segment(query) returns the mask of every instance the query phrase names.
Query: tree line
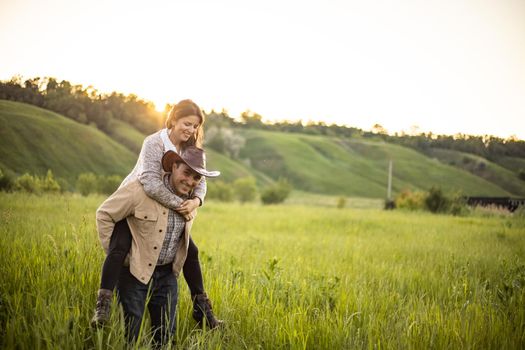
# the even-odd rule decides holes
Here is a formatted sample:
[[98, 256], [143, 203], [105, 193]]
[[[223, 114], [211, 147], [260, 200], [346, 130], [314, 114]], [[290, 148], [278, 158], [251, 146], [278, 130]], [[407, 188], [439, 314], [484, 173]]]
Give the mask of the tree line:
[[[145, 134], [153, 133], [162, 126], [165, 115], [156, 111], [152, 103], [132, 94], [126, 95], [114, 92], [108, 94], [99, 92], [91, 86], [74, 85], [67, 81], [50, 77], [22, 79], [18, 75], [7, 81], [0, 81], [0, 99], [12, 100], [27, 103], [51, 110], [84, 124], [92, 124], [107, 134], [111, 134], [111, 122], [115, 119], [128, 123]], [[449, 135], [437, 135], [430, 133], [420, 133], [415, 135], [399, 134], [390, 135], [379, 125], [375, 125], [372, 131], [364, 131], [358, 128], [320, 122], [284, 121], [272, 123], [264, 122], [262, 116], [252, 111], [244, 111], [239, 118], [232, 118], [225, 109], [219, 112], [213, 110], [207, 114], [207, 128], [252, 128], [273, 131], [323, 135], [345, 138], [363, 138], [378, 139], [412, 148], [424, 153], [433, 148], [449, 149], [477, 155], [494, 161], [503, 157], [514, 157], [525, 158], [525, 141], [514, 138], [506, 139], [489, 135], [478, 136], [465, 134]], [[172, 106], [167, 105], [165, 111]], [[222, 146], [215, 144], [215, 148]]]
[[412, 148], [424, 153], [434, 148], [448, 149], [477, 155], [493, 161], [501, 157], [512, 157], [525, 158], [525, 141], [512, 137], [506, 139], [490, 135], [470, 135], [466, 134], [446, 135], [437, 135], [430, 132], [413, 135], [396, 133], [390, 136], [386, 130], [379, 125], [375, 125], [372, 131], [365, 131], [358, 128], [320, 122], [312, 122], [304, 123], [300, 121], [293, 122], [285, 121], [273, 123], [264, 123], [260, 115], [249, 110], [242, 113], [239, 120], [230, 117], [226, 111], [217, 112], [213, 110], [208, 116], [209, 124], [229, 127], [252, 128], [273, 131], [288, 132], [332, 136], [344, 138], [361, 138], [378, 139]]
[[127, 95], [115, 92], [107, 94], [101, 93], [91, 86], [74, 85], [65, 80], [59, 81], [55, 78], [49, 77], [36, 77], [23, 80], [20, 76], [15, 76], [9, 80], [0, 82], [0, 99], [23, 102], [50, 110], [83, 124], [90, 124], [95, 126], [103, 132], [110, 134], [113, 120], [120, 120], [130, 124], [143, 133], [148, 134], [153, 132], [161, 127], [164, 118], [162, 114], [156, 111], [152, 103], [144, 100], [133, 94]]

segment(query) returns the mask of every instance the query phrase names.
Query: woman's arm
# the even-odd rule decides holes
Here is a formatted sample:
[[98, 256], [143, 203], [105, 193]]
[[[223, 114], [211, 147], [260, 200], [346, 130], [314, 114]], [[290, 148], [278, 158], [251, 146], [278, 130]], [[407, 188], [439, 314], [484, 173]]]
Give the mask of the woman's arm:
[[164, 152], [163, 145], [161, 140], [156, 133], [151, 137], [146, 138], [143, 144], [139, 157], [139, 162], [141, 165], [138, 170], [138, 178], [148, 196], [152, 198], [164, 206], [175, 210], [182, 204], [183, 200], [171, 192], [165, 185], [162, 178], [163, 172], [161, 164], [161, 160]]
[[200, 200], [200, 206], [202, 206], [204, 202], [204, 199], [206, 195], [207, 191], [207, 186], [206, 179], [204, 176], [201, 181], [199, 183], [195, 188], [193, 192], [193, 197], [198, 197]]

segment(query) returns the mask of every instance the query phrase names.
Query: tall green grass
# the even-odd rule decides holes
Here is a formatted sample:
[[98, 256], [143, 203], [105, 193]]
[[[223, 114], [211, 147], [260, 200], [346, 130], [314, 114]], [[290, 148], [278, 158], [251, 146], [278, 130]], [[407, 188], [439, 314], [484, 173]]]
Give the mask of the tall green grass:
[[[193, 237], [199, 247], [206, 288], [218, 316], [227, 322], [223, 330], [209, 332], [196, 329], [191, 318], [189, 295], [184, 280], [179, 278], [180, 299], [178, 313], [177, 344], [178, 348], [249, 349], [424, 349], [428, 348], [503, 349], [522, 349], [525, 344], [525, 221], [516, 217], [454, 217], [396, 211], [387, 212], [374, 209], [343, 209], [294, 205], [272, 206], [224, 204], [207, 201], [194, 224]], [[0, 194], [0, 263], [3, 278], [0, 284], [0, 347], [8, 349], [73, 349], [77, 348], [116, 349], [125, 348], [121, 315], [115, 306], [111, 326], [97, 332], [89, 327], [103, 258], [95, 230], [94, 211], [104, 197], [54, 196], [37, 196], [21, 194]], [[145, 331], [140, 344], [147, 347], [151, 339]]]

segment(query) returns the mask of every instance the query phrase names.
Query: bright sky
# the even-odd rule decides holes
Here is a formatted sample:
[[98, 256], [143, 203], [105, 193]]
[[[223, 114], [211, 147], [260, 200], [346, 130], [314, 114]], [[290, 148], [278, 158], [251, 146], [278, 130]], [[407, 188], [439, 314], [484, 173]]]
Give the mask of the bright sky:
[[525, 137], [525, 0], [427, 0], [423, 1], [285, 0], [250, 1], [246, 0], [165, 0], [140, 1], [136, 0], [0, 0], [0, 79], [8, 79], [17, 73], [25, 77], [50, 76], [77, 84], [92, 85], [102, 92], [134, 93], [157, 104], [159, 110], [167, 103], [190, 97], [206, 110], [226, 108], [234, 118], [247, 108], [259, 113], [267, 120], [323, 120], [370, 130], [378, 122], [390, 132], [406, 130], [417, 124], [421, 131], [449, 134], [462, 133]]

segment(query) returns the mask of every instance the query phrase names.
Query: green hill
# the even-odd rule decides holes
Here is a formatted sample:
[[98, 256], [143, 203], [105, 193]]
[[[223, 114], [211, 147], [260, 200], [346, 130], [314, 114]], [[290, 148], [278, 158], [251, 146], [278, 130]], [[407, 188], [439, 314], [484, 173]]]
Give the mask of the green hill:
[[431, 149], [429, 152], [430, 156], [435, 157], [444, 163], [450, 164], [463, 169], [475, 175], [498, 185], [509, 192], [521, 196], [525, 196], [525, 182], [519, 179], [517, 172], [513, 172], [508, 169], [479, 156], [452, 150], [442, 149]]
[[50, 111], [22, 103], [0, 100], [0, 167], [9, 172], [13, 172], [19, 175], [26, 172], [43, 175], [50, 168], [57, 177], [66, 178], [71, 184], [81, 172], [92, 172], [103, 175], [117, 174], [123, 176], [127, 174], [133, 166], [136, 160], [136, 155], [128, 149], [95, 128], [78, 123]]
[[130, 125], [122, 121], [114, 119], [111, 123], [111, 126], [109, 136], [116, 141], [127, 147], [129, 149], [134, 153], [138, 155], [142, 146], [143, 140], [144, 142], [145, 135]]
[[[377, 198], [385, 198], [386, 192], [389, 159], [393, 161], [393, 194], [404, 189], [425, 190], [436, 185], [447, 191], [461, 190], [463, 194], [494, 196], [525, 195], [522, 184], [513, 173], [497, 165], [471, 155], [457, 154], [438, 151], [431, 157], [402, 146], [368, 139], [340, 139], [332, 137], [242, 129], [236, 131], [246, 138], [246, 143], [240, 154], [240, 160], [235, 160], [208, 148], [208, 166], [222, 172], [221, 180], [228, 182], [244, 176], [256, 177], [259, 186], [265, 186], [282, 177], [287, 178], [295, 189], [310, 193]], [[49, 168], [58, 176], [74, 182], [79, 173], [90, 171], [99, 174], [116, 174], [124, 176], [132, 169], [145, 136], [125, 123], [116, 121], [113, 126], [111, 138], [93, 127], [80, 124], [49, 111], [22, 103], [0, 100], [0, 168], [19, 174], [27, 172], [43, 175]], [[450, 159], [468, 158], [480, 164], [485, 163], [486, 174], [478, 173], [457, 164]]]
[[506, 156], [508, 157], [502, 157], [496, 161], [496, 163], [512, 171], [517, 173], [521, 170], [525, 170], [525, 159], [521, 158], [514, 157], [510, 157]]
[[358, 139], [344, 141], [329, 137], [279, 133], [256, 130], [248, 130], [243, 133], [247, 140], [246, 146], [241, 153], [241, 157], [249, 159], [254, 168], [274, 179], [286, 176], [296, 188], [309, 192], [378, 198], [385, 197], [386, 193], [388, 165], [389, 160], [393, 159], [393, 189], [394, 193], [406, 188], [425, 191], [435, 184], [447, 191], [461, 190], [466, 195], [509, 196], [510, 193], [493, 183], [458, 168], [441, 163], [411, 149], [388, 143]]

